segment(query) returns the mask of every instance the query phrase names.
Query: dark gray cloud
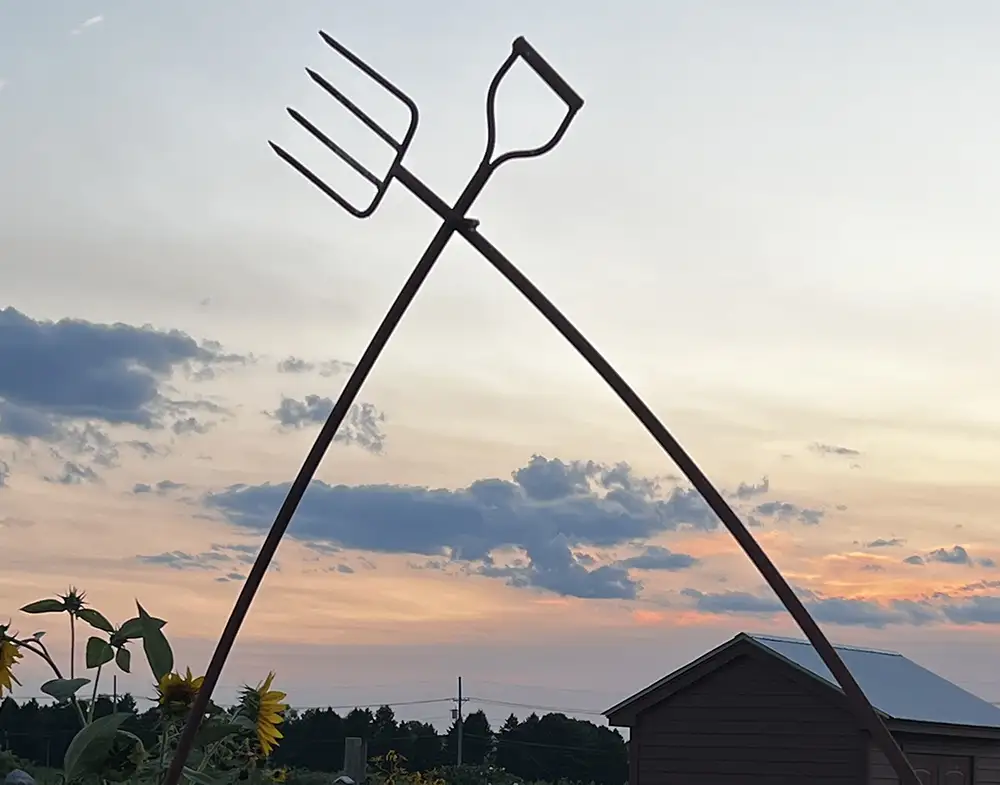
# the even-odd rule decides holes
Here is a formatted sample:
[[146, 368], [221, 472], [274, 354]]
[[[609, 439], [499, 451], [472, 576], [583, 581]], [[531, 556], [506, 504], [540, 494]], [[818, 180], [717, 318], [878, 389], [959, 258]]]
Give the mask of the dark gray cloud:
[[[289, 533], [317, 551], [347, 549], [385, 553], [423, 555], [465, 565], [472, 572], [504, 579], [516, 586], [529, 586], [574, 596], [630, 598], [638, 594], [641, 584], [630, 577], [629, 569], [682, 569], [692, 565], [690, 556], [652, 547], [633, 562], [598, 561], [578, 552], [581, 547], [606, 548], [644, 542], [657, 535], [681, 529], [715, 531], [719, 522], [695, 490], [683, 487], [662, 488], [659, 481], [638, 475], [626, 464], [606, 465], [591, 461], [564, 461], [535, 455], [509, 479], [482, 479], [458, 490], [391, 485], [347, 486], [313, 482], [300, 506]], [[205, 505], [223, 513], [232, 523], [259, 531], [269, 527], [288, 489], [287, 484], [236, 485], [207, 495]], [[508, 550], [524, 555], [522, 561], [502, 562], [498, 554]]]
[[817, 442], [810, 445], [811, 450], [819, 454], [824, 455], [844, 457], [856, 457], [861, 455], [860, 451], [847, 447]]
[[246, 580], [246, 575], [238, 572], [229, 572], [224, 575], [216, 577], [214, 581], [221, 582], [241, 582]]
[[145, 483], [138, 483], [133, 486], [132, 493], [136, 495], [154, 493], [164, 495], [173, 491], [180, 490], [186, 487], [184, 483], [179, 483], [169, 480], [162, 480], [153, 485]]
[[879, 538], [864, 544], [866, 548], [874, 548], [897, 547], [904, 544], [905, 540], [898, 538]]
[[299, 374], [315, 372], [324, 377], [331, 377], [351, 370], [355, 367], [355, 363], [333, 359], [317, 363], [293, 356], [289, 356], [278, 363], [277, 369], [280, 373]]
[[815, 525], [821, 521], [825, 513], [821, 510], [800, 507], [792, 503], [780, 501], [768, 501], [754, 506], [754, 512], [762, 516], [782, 520], [796, 520], [807, 525]]
[[561, 533], [549, 541], [535, 542], [524, 548], [529, 562], [510, 566], [496, 566], [490, 556], [484, 558], [484, 562], [477, 570], [479, 574], [489, 577], [505, 578], [509, 585], [520, 588], [533, 588], [545, 590], [562, 595], [590, 599], [635, 599], [642, 587], [642, 583], [631, 578], [627, 568], [616, 565], [604, 565], [588, 569], [572, 551], [569, 539]]
[[56, 322], [36, 320], [10, 307], [0, 310], [0, 366], [18, 371], [0, 376], [0, 397], [5, 405], [2, 422], [6, 433], [23, 437], [47, 435], [53, 417], [149, 427], [158, 424], [164, 395], [160, 387], [174, 372], [232, 361], [238, 356], [223, 353], [217, 343], [199, 345], [193, 338], [178, 330], [162, 331], [149, 326], [138, 327], [122, 324], [101, 324], [67, 318]]
[[944, 606], [944, 614], [951, 623], [965, 625], [988, 624], [1000, 624], [1000, 597], [994, 596], [976, 596], [962, 600], [950, 602]]
[[698, 564], [700, 560], [688, 554], [673, 552], [663, 546], [649, 546], [640, 554], [620, 561], [619, 564], [624, 567], [641, 570], [653, 570], [676, 571], [688, 569]]
[[129, 425], [149, 429], [171, 427], [184, 432], [192, 409], [203, 404], [172, 400], [168, 381], [178, 372], [197, 379], [204, 371], [247, 359], [224, 351], [214, 342], [198, 344], [193, 338], [177, 330], [164, 331], [148, 326], [139, 327], [123, 324], [101, 324], [75, 319], [52, 321], [36, 320], [11, 307], [0, 308], [0, 368], [12, 370], [0, 376], [0, 436], [26, 443], [36, 440], [50, 444], [57, 459], [66, 461], [62, 478], [91, 479], [73, 469], [117, 465], [119, 446], [105, 431], [110, 426]]
[[769, 615], [783, 610], [783, 606], [776, 598], [762, 596], [742, 591], [704, 592], [691, 588], [681, 590], [680, 594], [694, 601], [694, 607], [701, 612], [718, 615], [731, 614], [754, 614]]
[[[352, 444], [377, 454], [382, 453], [385, 445], [385, 435], [382, 427], [385, 420], [385, 415], [369, 402], [352, 405], [334, 440], [347, 446]], [[314, 395], [307, 395], [304, 400], [283, 397], [278, 408], [266, 414], [278, 422], [283, 429], [298, 429], [308, 425], [324, 423], [335, 404], [331, 398]]]
[[65, 485], [77, 485], [87, 483], [95, 483], [101, 481], [96, 472], [89, 466], [81, 465], [71, 461], [66, 461], [63, 465], [61, 472], [56, 475], [45, 476], [44, 479], [49, 482]]
[[[239, 544], [212, 544], [209, 551], [191, 553], [180, 550], [150, 555], [136, 555], [136, 560], [145, 564], [180, 570], [198, 570], [214, 572], [224, 571], [228, 574], [222, 577], [227, 580], [242, 580], [244, 577], [232, 578], [231, 574], [234, 568], [242, 569], [241, 565], [252, 566], [259, 548], [258, 546]], [[278, 562], [272, 562], [269, 569], [278, 570]]]
[[196, 434], [206, 434], [214, 425], [214, 423], [202, 421], [193, 416], [187, 416], [179, 419], [173, 422], [171, 426], [173, 433], [177, 435]]
[[949, 564], [957, 564], [970, 566], [972, 561], [967, 550], [963, 547], [959, 545], [954, 545], [951, 549], [939, 548], [932, 551], [927, 555], [926, 560], [939, 562]]
[[732, 494], [732, 496], [738, 499], [745, 500], [756, 496], [763, 495], [769, 492], [770, 486], [769, 478], [765, 475], [758, 484], [749, 484], [741, 482]]
[[925, 565], [933, 562], [971, 567], [976, 566], [992, 569], [996, 567], [996, 563], [994, 559], [986, 557], [980, 558], [973, 558], [965, 547], [957, 544], [949, 548], [937, 548], [924, 555], [913, 555], [904, 559], [904, 563], [912, 565]]
[[[879, 629], [894, 624], [920, 625], [929, 624], [941, 619], [941, 610], [927, 602], [906, 600], [896, 600], [884, 603], [865, 599], [830, 597], [801, 588], [796, 591], [817, 622], [834, 624], [842, 626], [860, 626]], [[681, 594], [693, 601], [694, 607], [701, 612], [716, 615], [754, 615], [769, 616], [776, 613], [785, 613], [784, 606], [771, 594], [761, 594], [742, 591], [729, 591], [709, 593], [693, 589], [684, 589]]]

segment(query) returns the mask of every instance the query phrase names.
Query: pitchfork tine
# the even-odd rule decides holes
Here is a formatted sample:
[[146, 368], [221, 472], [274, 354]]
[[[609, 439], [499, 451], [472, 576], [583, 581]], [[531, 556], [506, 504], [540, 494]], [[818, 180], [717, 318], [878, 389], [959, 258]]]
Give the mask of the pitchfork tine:
[[337, 41], [322, 30], [318, 32], [326, 44], [332, 48], [352, 64], [387, 90], [406, 105], [415, 121], [419, 111], [413, 100], [366, 63]]
[[359, 210], [338, 193], [331, 188], [320, 178], [297, 159], [273, 141], [268, 141], [270, 146], [278, 156], [308, 180], [326, 195], [351, 214], [357, 217], [363, 217], [363, 212]]
[[365, 112], [322, 76], [310, 68], [306, 68], [307, 75], [315, 82], [350, 111], [370, 129], [389, 145], [398, 151], [402, 144], [394, 138]]
[[296, 110], [290, 107], [286, 110], [292, 118], [350, 166], [357, 172], [377, 188], [381, 188], [383, 184], [381, 180], [340, 146], [332, 140]]

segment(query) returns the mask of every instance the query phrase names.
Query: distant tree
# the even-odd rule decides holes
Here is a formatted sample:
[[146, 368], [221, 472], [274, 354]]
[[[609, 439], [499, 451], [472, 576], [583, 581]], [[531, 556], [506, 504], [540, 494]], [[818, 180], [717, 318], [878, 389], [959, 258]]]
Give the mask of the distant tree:
[[[463, 720], [463, 764], [476, 765], [485, 763], [492, 755], [494, 747], [494, 736], [487, 717], [481, 709], [467, 715]], [[449, 729], [445, 742], [447, 753], [449, 763], [457, 761], [457, 722], [454, 722]]]
[[[393, 749], [405, 758], [407, 771], [434, 772], [450, 785], [468, 785], [486, 780], [498, 785], [538, 780], [619, 785], [627, 781], [627, 748], [619, 732], [560, 714], [528, 715], [522, 722], [512, 713], [494, 734], [484, 711], [474, 711], [465, 717], [463, 731], [463, 767], [455, 767], [457, 736], [455, 726], [443, 735], [430, 723], [397, 720], [392, 707], [384, 706], [375, 711], [357, 708], [342, 716], [331, 708], [290, 711], [282, 728], [284, 736], [274, 755], [273, 763], [301, 773], [289, 781], [296, 785], [325, 785], [321, 776], [341, 769], [345, 736], [359, 736], [367, 741], [371, 755], [382, 755]], [[19, 703], [9, 698], [0, 703], [0, 746], [24, 761], [40, 765], [59, 763], [79, 726], [76, 714], [70, 706], [42, 705], [33, 700]], [[100, 715], [116, 710], [136, 713], [124, 726], [150, 746], [154, 741], [158, 707], [154, 705], [139, 713], [132, 695], [123, 695], [115, 708], [111, 699], [99, 698], [94, 711]], [[508, 773], [485, 768], [494, 764]], [[211, 711], [223, 710], [212, 703]]]

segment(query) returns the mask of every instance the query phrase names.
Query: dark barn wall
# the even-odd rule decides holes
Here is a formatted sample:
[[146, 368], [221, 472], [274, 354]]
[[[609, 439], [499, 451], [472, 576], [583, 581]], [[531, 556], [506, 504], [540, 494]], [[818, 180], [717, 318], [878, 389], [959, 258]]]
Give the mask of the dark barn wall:
[[[904, 752], [911, 756], [915, 765], [920, 756], [930, 755], [972, 759], [972, 782], [976, 785], [1000, 785], [1000, 742], [970, 738], [908, 734], [895, 734]], [[898, 785], [898, 779], [883, 752], [872, 744], [869, 751], [869, 785]]]
[[862, 785], [866, 782], [868, 762], [866, 737], [857, 729], [849, 712], [824, 696], [825, 688], [768, 656], [744, 654], [638, 716], [632, 732], [634, 755], [630, 769], [630, 785], [817, 785]]

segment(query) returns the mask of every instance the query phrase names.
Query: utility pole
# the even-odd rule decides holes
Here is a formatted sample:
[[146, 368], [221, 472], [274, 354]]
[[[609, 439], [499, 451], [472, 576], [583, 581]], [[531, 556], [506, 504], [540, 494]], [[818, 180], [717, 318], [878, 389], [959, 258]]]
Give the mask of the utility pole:
[[457, 723], [457, 765], [461, 767], [463, 759], [463, 705], [462, 682], [462, 677], [458, 676]]

